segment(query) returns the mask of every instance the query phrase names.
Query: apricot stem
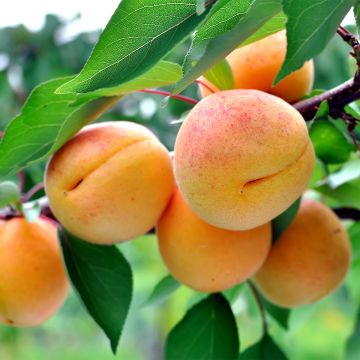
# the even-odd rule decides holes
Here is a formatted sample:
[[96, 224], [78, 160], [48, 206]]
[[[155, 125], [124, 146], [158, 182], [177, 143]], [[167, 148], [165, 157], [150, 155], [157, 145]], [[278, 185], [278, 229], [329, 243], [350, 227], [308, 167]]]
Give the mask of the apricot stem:
[[29, 201], [36, 193], [45, 188], [43, 183], [39, 183], [35, 185], [23, 196], [22, 201], [25, 202]]
[[167, 96], [175, 99], [195, 105], [199, 102], [198, 101], [192, 98], [186, 96], [180, 95], [172, 95], [170, 92], [162, 90], [152, 89], [144, 89], [139, 91], [139, 92], [148, 93], [158, 95]]
[[262, 321], [262, 330], [264, 336], [267, 332], [267, 323], [265, 309], [263, 303], [261, 299], [258, 291], [254, 285], [249, 279], [247, 282], [247, 285], [248, 283], [250, 289], [253, 294], [258, 306]]
[[197, 83], [204, 87], [212, 93], [215, 93], [215, 91], [209, 86], [202, 81], [198, 79], [194, 81], [196, 82], [194, 83]]

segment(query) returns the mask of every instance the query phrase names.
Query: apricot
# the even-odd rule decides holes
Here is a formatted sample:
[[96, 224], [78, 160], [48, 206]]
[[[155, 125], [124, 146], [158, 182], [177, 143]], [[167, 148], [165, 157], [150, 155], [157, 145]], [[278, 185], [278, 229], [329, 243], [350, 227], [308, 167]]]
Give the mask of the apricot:
[[265, 224], [285, 210], [299, 197], [306, 187], [314, 166], [314, 152], [304, 120], [300, 114], [290, 105], [278, 97], [255, 90], [231, 90], [216, 93], [201, 100], [190, 112], [181, 127], [176, 140], [174, 157], [175, 175], [179, 188], [186, 202], [199, 217], [212, 225], [229, 230], [246, 230]]
[[269, 223], [247, 231], [230, 231], [214, 227], [201, 220], [189, 207], [183, 199], [179, 191], [176, 191], [169, 205], [163, 214], [157, 226], [157, 233], [160, 253], [171, 274], [179, 281], [196, 290], [204, 292], [215, 292], [224, 290], [244, 281], [250, 277], [258, 270], [265, 260], [271, 245], [271, 228]]
[[7, 324], [23, 327], [39, 325], [48, 319], [61, 307], [67, 295], [69, 286], [62, 261], [60, 248], [57, 239], [56, 225], [49, 221], [41, 218], [30, 224], [23, 218], [13, 218], [5, 221], [0, 221], [0, 322]]
[[[290, 74], [273, 87], [272, 85], [281, 66], [285, 58], [287, 41], [285, 29], [284, 30], [245, 46], [238, 48], [229, 54], [226, 58], [229, 64], [233, 74], [235, 88], [240, 89], [257, 89], [280, 97], [286, 101], [291, 103], [297, 101], [305, 95], [312, 89], [314, 77], [314, 65], [312, 60], [307, 62], [298, 70]], [[208, 86], [215, 92], [220, 90], [205, 78], [201, 76], [200, 80]], [[202, 97], [208, 96], [211, 92], [205, 87], [199, 84]]]
[[51, 159], [48, 163], [45, 180], [45, 186], [51, 209], [57, 218], [70, 232], [87, 241], [100, 244], [110, 244], [127, 240], [145, 233], [155, 225], [166, 206], [173, 192], [174, 182], [171, 158], [168, 151], [158, 140], [153, 133], [141, 125], [124, 121], [94, 124], [86, 127], [61, 148]]
[[312, 200], [303, 200], [299, 212], [293, 221], [272, 247], [270, 253], [263, 266], [255, 276], [256, 283], [260, 290], [268, 300], [283, 307], [294, 307], [312, 303], [322, 298], [336, 289], [343, 281], [350, 265], [351, 251], [348, 235], [337, 216], [326, 206], [319, 202]]

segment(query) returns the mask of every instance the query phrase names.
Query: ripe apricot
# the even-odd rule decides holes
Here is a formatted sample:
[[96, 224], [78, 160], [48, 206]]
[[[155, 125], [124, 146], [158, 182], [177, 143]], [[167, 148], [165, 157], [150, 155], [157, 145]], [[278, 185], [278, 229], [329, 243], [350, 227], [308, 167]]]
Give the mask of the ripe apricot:
[[[286, 101], [291, 103], [297, 101], [309, 92], [313, 86], [314, 74], [314, 65], [312, 60], [307, 62], [298, 70], [290, 74], [273, 87], [272, 84], [285, 58], [286, 50], [286, 31], [281, 31], [250, 44], [239, 48], [235, 50], [226, 57], [233, 74], [234, 84], [235, 89], [257, 89], [280, 97]], [[210, 87], [215, 92], [220, 90], [205, 78], [201, 76], [200, 80]], [[199, 84], [201, 93], [203, 97], [207, 96], [212, 93], [203, 86]]]
[[255, 276], [256, 284], [267, 299], [275, 304], [285, 307], [294, 307], [312, 303], [322, 298], [336, 289], [344, 279], [350, 265], [351, 253], [349, 238], [339, 219], [328, 207], [321, 203], [313, 200], [303, 200], [299, 211], [293, 221], [272, 247], [269, 255], [264, 264]]
[[87, 241], [100, 244], [110, 244], [127, 240], [145, 233], [155, 225], [169, 200], [173, 191], [174, 183], [171, 159], [167, 150], [158, 140], [153, 133], [141, 125], [124, 121], [94, 124], [86, 127], [61, 148], [52, 158], [48, 165], [46, 173], [45, 186], [51, 209], [57, 218], [70, 232]]
[[306, 187], [314, 166], [314, 152], [303, 117], [293, 107], [278, 97], [255, 90], [230, 90], [216, 93], [201, 100], [190, 112], [181, 127], [176, 140], [174, 157], [175, 175], [179, 188], [185, 200], [195, 213], [205, 221], [215, 226], [231, 230], [244, 230], [253, 228], [268, 222], [285, 210], [299, 197]]
[[176, 191], [169, 205], [161, 217], [157, 227], [157, 231], [160, 253], [169, 270], [177, 280], [196, 290], [206, 292], [215, 292], [224, 290], [244, 281], [253, 275], [260, 267], [264, 261], [270, 248], [271, 240], [271, 228], [269, 223], [248, 231], [230, 231], [214, 227], [201, 220], [188, 206], [183, 199], [179, 191]]
[[32, 223], [28, 223], [24, 218], [15, 218], [0, 222], [0, 319], [2, 323], [18, 326], [33, 326], [41, 324], [54, 314], [64, 302], [67, 295], [69, 286], [62, 261], [60, 249], [57, 239], [56, 225], [49, 221], [41, 218]]

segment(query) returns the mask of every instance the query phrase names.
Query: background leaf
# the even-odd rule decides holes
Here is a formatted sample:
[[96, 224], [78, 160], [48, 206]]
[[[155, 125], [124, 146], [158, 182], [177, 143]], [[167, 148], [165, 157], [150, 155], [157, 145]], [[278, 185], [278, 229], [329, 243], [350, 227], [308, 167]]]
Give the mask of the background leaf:
[[239, 355], [238, 360], [286, 360], [287, 358], [282, 351], [274, 342], [271, 337], [266, 333], [259, 342], [249, 348]]
[[220, 90], [226, 90], [233, 89], [234, 87], [234, 81], [232, 72], [229, 64], [226, 59], [223, 59], [204, 74], [204, 77]]
[[346, 360], [355, 360], [359, 359], [360, 355], [360, 344], [359, 340], [360, 336], [360, 311], [358, 311], [358, 314], [356, 318], [354, 330], [347, 343], [346, 348]]
[[319, 120], [314, 121], [310, 129], [310, 137], [312, 142], [314, 146], [315, 152], [317, 157], [326, 164], [337, 164], [345, 162], [349, 157], [353, 149], [353, 145], [349, 144], [347, 140], [341, 132], [333, 123], [328, 120], [323, 120], [319, 119]]
[[293, 0], [289, 1], [283, 1], [283, 10], [288, 18], [286, 25], [288, 45], [285, 60], [275, 80], [275, 84], [288, 75], [302, 66], [305, 62], [321, 52], [325, 47], [335, 33], [338, 26], [354, 4], [355, 0]]
[[360, 210], [360, 197], [353, 194], [360, 194], [360, 179], [357, 179], [346, 183], [340, 186], [333, 190], [329, 185], [323, 185], [315, 187], [314, 189], [324, 195], [331, 199], [335, 200], [338, 206], [349, 207], [353, 207]]
[[117, 86], [134, 79], [144, 73], [157, 63], [171, 50], [194, 30], [206, 16], [206, 11], [201, 15], [197, 15], [196, 10], [197, 4], [196, 0], [147, 0], [146, 2], [130, 0], [122, 0], [100, 37], [89, 59], [78, 76], [62, 86], [61, 92], [76, 92], [80, 93], [93, 91], [102, 88]]
[[[215, 12], [209, 20], [205, 22], [202, 28], [200, 28], [197, 34], [197, 39], [194, 43], [188, 57], [187, 63], [191, 65], [193, 59], [198, 60], [192, 68], [185, 68], [186, 73], [183, 78], [175, 86], [173, 92], [175, 93], [180, 92], [211, 67], [223, 59], [233, 50], [238, 47], [241, 43], [258, 30], [268, 21], [281, 11], [281, 0], [258, 0], [250, 1], [228, 0], [226, 6]], [[217, 25], [225, 23], [225, 28]], [[241, 14], [235, 17], [234, 14]], [[210, 29], [214, 27], [214, 32]], [[203, 36], [198, 35], [203, 33]], [[232, 19], [234, 17], [236, 21]]]
[[9, 181], [5, 181], [0, 183], [0, 208], [4, 207], [11, 203], [20, 201], [20, 192], [18, 187], [16, 183]]
[[272, 221], [272, 241], [275, 242], [281, 235], [286, 229], [288, 227], [295, 217], [298, 211], [300, 206], [301, 198], [299, 198], [286, 210], [281, 214], [274, 219]]
[[83, 241], [72, 235], [65, 230], [59, 232], [66, 267], [71, 281], [88, 312], [98, 324], [103, 329], [110, 341], [112, 350], [115, 354], [122, 330], [129, 308], [132, 295], [132, 275], [130, 266], [119, 250], [114, 246], [102, 246], [96, 245]]
[[149, 297], [145, 302], [143, 306], [147, 306], [161, 303], [177, 290], [180, 286], [181, 284], [170, 275], [167, 275], [157, 283]]
[[354, 158], [344, 164], [341, 168], [341, 169], [336, 172], [330, 174], [327, 179], [327, 183], [328, 183], [330, 187], [334, 189], [346, 183], [347, 182], [360, 178], [360, 159], [356, 157], [354, 157]]
[[165, 352], [167, 360], [185, 360], [204, 359], [208, 360], [229, 359], [236, 359], [239, 349], [239, 342], [236, 322], [230, 306], [224, 296], [220, 294], [212, 294], [191, 308], [185, 316], [175, 327], [170, 333], [167, 339]]
[[353, 8], [355, 19], [356, 19], [356, 23], [358, 31], [359, 34], [360, 32], [360, 3], [358, 0], [354, 6], [354, 10]]

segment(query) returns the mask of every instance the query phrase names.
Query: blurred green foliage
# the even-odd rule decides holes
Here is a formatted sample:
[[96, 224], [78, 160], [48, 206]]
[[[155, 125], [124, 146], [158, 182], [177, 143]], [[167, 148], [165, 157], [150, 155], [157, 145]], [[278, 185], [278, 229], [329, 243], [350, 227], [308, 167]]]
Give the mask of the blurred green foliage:
[[[63, 42], [61, 34], [66, 25], [54, 16], [48, 16], [44, 27], [40, 32], [32, 33], [22, 26], [0, 29], [0, 129], [4, 129], [9, 120], [16, 115], [31, 90], [39, 83], [52, 78], [76, 73], [80, 70], [90, 53], [98, 34], [80, 34], [70, 41]], [[135, 286], [134, 297], [116, 358], [130, 360], [157, 360], [162, 358], [164, 339], [169, 330], [182, 318], [186, 310], [203, 296], [181, 286], [172, 297], [159, 305], [142, 307], [155, 285], [167, 272], [158, 254], [155, 236], [151, 235], [121, 245], [121, 249], [133, 267]], [[360, 264], [357, 257], [356, 262], [344, 286], [325, 299], [313, 305], [302, 307], [291, 312], [289, 331], [285, 329], [269, 316], [270, 332], [291, 360], [339, 360], [345, 358], [345, 345], [354, 328], [359, 300], [360, 289], [357, 278], [360, 273]], [[43, 326], [31, 329], [17, 329], [0, 325], [0, 360], [46, 360], [99, 360], [114, 359], [104, 335], [80, 305], [75, 295], [71, 293], [61, 312]], [[141, 123], [152, 129], [169, 149], [173, 148], [176, 134], [180, 125], [179, 120], [192, 106], [173, 99], [164, 99], [156, 95], [137, 93], [126, 97], [110, 111], [102, 116], [100, 120], [127, 120]], [[335, 36], [324, 52], [315, 60], [316, 68], [315, 88], [330, 88], [348, 79], [354, 70], [352, 60], [347, 54], [349, 49]], [[242, 350], [259, 340], [261, 333], [261, 323], [257, 306], [247, 286], [242, 286], [227, 294], [237, 318]], [[339, 166], [332, 168], [318, 161], [311, 185], [314, 189], [324, 184], [330, 172], [339, 170]], [[41, 163], [25, 171], [26, 189], [41, 181], [45, 164]], [[170, 59], [181, 63], [187, 47], [186, 43], [179, 46]], [[185, 91], [185, 95], [197, 98], [197, 86], [191, 86]], [[360, 231], [353, 231], [352, 241], [359, 247]], [[330, 197], [323, 190], [322, 194], [313, 193], [327, 201]], [[331, 200], [334, 205], [340, 204], [336, 198]]]

